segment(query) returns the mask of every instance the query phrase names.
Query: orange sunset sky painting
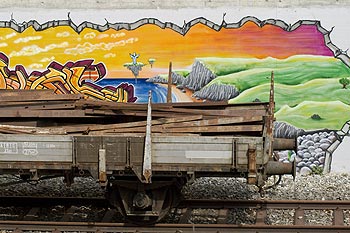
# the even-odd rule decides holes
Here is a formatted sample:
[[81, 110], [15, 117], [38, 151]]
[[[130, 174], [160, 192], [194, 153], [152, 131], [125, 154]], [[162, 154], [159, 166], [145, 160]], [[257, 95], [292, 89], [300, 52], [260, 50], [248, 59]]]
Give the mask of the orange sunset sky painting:
[[[91, 29], [84, 29], [79, 35], [70, 26], [59, 26], [39, 31], [29, 28], [20, 34], [9, 28], [0, 28], [0, 51], [6, 54], [10, 61], [9, 67], [12, 68], [17, 65], [23, 65], [29, 73], [34, 70], [43, 71], [52, 60], [64, 64], [69, 61], [76, 61], [84, 59], [94, 59], [96, 63], [103, 63], [107, 69], [107, 74], [105, 78], [133, 78], [132, 72], [122, 65], [131, 62], [130, 53], [137, 52], [140, 56], [137, 61], [146, 64], [140, 73], [140, 78], [148, 78], [168, 71], [169, 61], [173, 63], [173, 70], [180, 69], [190, 69], [191, 65], [197, 57], [253, 57], [258, 58], [273, 57], [282, 59], [294, 55], [303, 54], [314, 55], [333, 56], [332, 52], [324, 45], [324, 37], [317, 29], [315, 25], [302, 25], [290, 33], [276, 26], [268, 25], [261, 27], [252, 22], [247, 22], [242, 27], [235, 29], [228, 29], [222, 28], [219, 32], [201, 24], [194, 25], [184, 36], [171, 29], [163, 29], [151, 23], [130, 31], [109, 29], [103, 32]], [[152, 69], [148, 62], [150, 58], [156, 59]]]

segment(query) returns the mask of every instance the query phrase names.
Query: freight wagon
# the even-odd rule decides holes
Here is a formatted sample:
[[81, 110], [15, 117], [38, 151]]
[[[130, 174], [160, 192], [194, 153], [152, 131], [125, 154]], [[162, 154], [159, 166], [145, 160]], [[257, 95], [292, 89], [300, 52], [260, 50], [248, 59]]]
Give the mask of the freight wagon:
[[[176, 206], [181, 198], [180, 191], [185, 184], [199, 177], [245, 177], [248, 183], [263, 187], [268, 177], [272, 175], [294, 174], [294, 163], [279, 163], [273, 156], [275, 150], [295, 150], [296, 139], [273, 138], [273, 101], [230, 105], [226, 103], [194, 103], [152, 104], [150, 99], [148, 104], [124, 104], [90, 100], [78, 95], [54, 95], [45, 91], [8, 91], [1, 91], [3, 101], [0, 113], [0, 174], [14, 174], [25, 180], [30, 181], [62, 176], [68, 184], [73, 182], [75, 177], [84, 176], [92, 176], [106, 191], [106, 195], [112, 206], [117, 207], [127, 220], [138, 223], [153, 223], [165, 216], [171, 208]], [[32, 101], [25, 96], [36, 96]]]

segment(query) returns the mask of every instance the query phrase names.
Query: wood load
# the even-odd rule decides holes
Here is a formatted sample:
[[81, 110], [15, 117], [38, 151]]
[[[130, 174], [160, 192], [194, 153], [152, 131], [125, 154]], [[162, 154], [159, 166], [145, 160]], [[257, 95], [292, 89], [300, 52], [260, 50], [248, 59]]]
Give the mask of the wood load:
[[[127, 134], [136, 135], [145, 135], [148, 103], [119, 103], [85, 98], [79, 94], [56, 94], [51, 90], [0, 90], [0, 134], [36, 134], [111, 135]], [[226, 102], [192, 102], [188, 103], [151, 103], [152, 129], [152, 134], [183, 135], [231, 135], [262, 136], [266, 126], [269, 104], [263, 103], [235, 104], [231, 105]]]

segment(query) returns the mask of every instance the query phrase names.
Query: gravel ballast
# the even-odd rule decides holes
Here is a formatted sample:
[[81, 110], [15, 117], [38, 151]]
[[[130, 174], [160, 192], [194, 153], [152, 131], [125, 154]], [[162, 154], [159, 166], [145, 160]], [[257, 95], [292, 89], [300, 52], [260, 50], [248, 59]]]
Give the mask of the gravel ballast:
[[[273, 200], [350, 200], [350, 175], [346, 173], [331, 173], [324, 175], [309, 175], [305, 176], [297, 175], [294, 181], [292, 176], [284, 176], [280, 184], [274, 188], [266, 190], [264, 199]], [[198, 199], [234, 199], [253, 200], [263, 198], [259, 195], [257, 187], [245, 184], [245, 179], [241, 178], [198, 178], [193, 184], [188, 184], [183, 188], [182, 192], [185, 198]], [[55, 196], [104, 197], [104, 192], [94, 180], [89, 178], [76, 178], [75, 183], [68, 187], [63, 183], [63, 179], [59, 178], [49, 180], [41, 181], [37, 185], [27, 183], [23, 184], [7, 186], [0, 186], [0, 195], [32, 195]], [[227, 222], [233, 224], [254, 224], [256, 211], [252, 209], [234, 209], [229, 211]], [[305, 222], [310, 225], [332, 225], [332, 210], [327, 211], [311, 210], [305, 212]], [[292, 224], [293, 220], [294, 210], [276, 210], [269, 211], [266, 221], [267, 224]], [[217, 214], [217, 210], [196, 211], [190, 221], [194, 223], [213, 223]], [[344, 212], [346, 226], [350, 224], [350, 211], [346, 210]], [[8, 182], [10, 177], [3, 175], [0, 179], [1, 183]], [[272, 184], [273, 180], [271, 177], [270, 181]], [[207, 214], [207, 217], [201, 217]]]
[[[305, 176], [297, 175], [295, 179], [291, 176], [284, 176], [280, 184], [274, 188], [266, 190], [263, 199], [270, 200], [350, 200], [350, 175], [346, 173], [339, 174], [334, 173], [323, 175], [309, 175]], [[244, 184], [245, 179], [223, 178], [202, 178], [197, 180], [192, 184], [184, 187], [183, 192], [186, 198], [224, 199], [236, 199], [255, 200], [261, 198], [256, 187]], [[333, 211], [329, 210], [324, 211], [320, 210], [306, 210], [304, 216], [304, 220], [307, 225], [332, 225]], [[294, 220], [294, 210], [277, 209], [275, 210], [269, 210], [267, 214], [266, 224], [277, 225], [292, 225]], [[227, 222], [233, 224], [254, 224], [256, 213], [255, 209], [234, 209], [229, 212]], [[349, 225], [350, 211], [344, 210], [345, 221], [344, 225]], [[274, 182], [272, 177], [269, 182]]]

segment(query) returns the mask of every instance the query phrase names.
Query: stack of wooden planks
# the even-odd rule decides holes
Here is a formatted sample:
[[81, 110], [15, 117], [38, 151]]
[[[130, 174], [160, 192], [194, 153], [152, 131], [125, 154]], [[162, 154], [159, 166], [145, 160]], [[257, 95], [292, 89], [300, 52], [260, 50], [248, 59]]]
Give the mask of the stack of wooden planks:
[[[78, 94], [56, 94], [51, 90], [0, 90], [0, 133], [13, 134], [75, 134], [98, 135], [118, 135], [122, 134], [145, 135], [148, 104], [130, 103], [118, 103], [99, 100], [87, 99]], [[269, 105], [268, 103], [255, 103], [230, 105], [226, 102], [197, 102], [195, 103], [157, 103], [151, 104], [152, 128], [152, 134], [174, 134], [178, 135], [185, 134], [214, 135], [244, 135], [261, 136], [264, 132]]]

